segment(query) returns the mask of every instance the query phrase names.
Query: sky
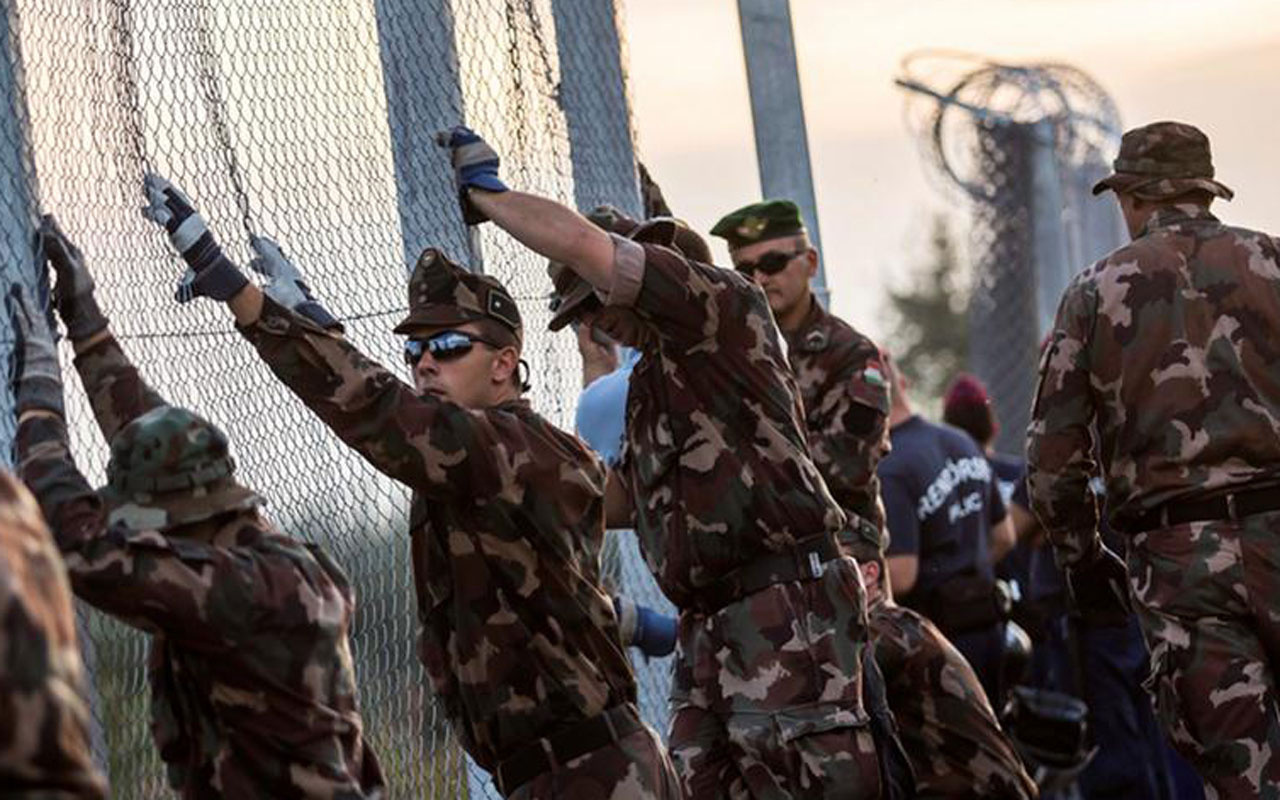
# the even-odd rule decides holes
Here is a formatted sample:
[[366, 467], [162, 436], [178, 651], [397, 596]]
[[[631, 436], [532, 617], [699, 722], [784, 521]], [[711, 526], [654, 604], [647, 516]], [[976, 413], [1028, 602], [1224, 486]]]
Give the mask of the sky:
[[[1280, 123], [1280, 5], [1273, 0], [909, 0], [890, 3], [855, 0], [793, 0], [791, 8], [826, 268], [834, 311], [876, 338], [888, 334], [885, 287], [903, 285], [911, 268], [926, 259], [928, 226], [934, 214], [948, 214], [959, 237], [964, 237], [965, 206], [933, 176], [905, 122], [905, 96], [892, 82], [904, 56], [919, 49], [961, 49], [1001, 62], [1062, 61], [1089, 73], [1116, 101], [1126, 128], [1165, 118], [1194, 123], [1210, 135], [1218, 178], [1237, 191], [1236, 200], [1214, 210], [1231, 223], [1280, 232], [1280, 153], [1274, 144]], [[731, 0], [627, 0], [625, 17], [631, 93], [640, 155], [663, 188], [672, 209], [704, 233], [724, 213], [761, 197], [736, 3]], [[721, 242], [713, 241], [716, 255], [728, 263]]]

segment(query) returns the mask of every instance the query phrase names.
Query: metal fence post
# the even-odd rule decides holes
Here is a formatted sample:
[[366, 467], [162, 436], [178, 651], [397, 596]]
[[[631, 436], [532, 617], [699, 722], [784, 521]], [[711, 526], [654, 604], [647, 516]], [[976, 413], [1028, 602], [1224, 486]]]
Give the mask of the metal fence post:
[[442, 157], [434, 137], [437, 132], [463, 122], [463, 103], [458, 69], [453, 10], [448, 0], [376, 0], [377, 26], [406, 265], [411, 269], [420, 250], [429, 244], [464, 262], [461, 256], [468, 253], [473, 268], [478, 268], [478, 250], [460, 216], [444, 229], [433, 227], [440, 199], [455, 193], [453, 178], [447, 159]]
[[[737, 0], [751, 103], [758, 164], [763, 196], [791, 199], [799, 205], [813, 244], [821, 253], [821, 242], [790, 10], [789, 0]], [[824, 263], [820, 260], [819, 269], [812, 282], [819, 297], [826, 306], [828, 297]]]
[[619, 4], [614, 0], [552, 0], [560, 65], [559, 99], [566, 118], [574, 182], [574, 200], [578, 208], [585, 211], [601, 204], [610, 204], [638, 219], [642, 216], [633, 132], [626, 82]]

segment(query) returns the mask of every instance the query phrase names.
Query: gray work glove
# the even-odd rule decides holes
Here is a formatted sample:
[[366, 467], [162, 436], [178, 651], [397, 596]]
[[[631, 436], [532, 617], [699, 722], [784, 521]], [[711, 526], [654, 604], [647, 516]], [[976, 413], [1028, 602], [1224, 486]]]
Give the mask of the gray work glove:
[[[83, 340], [107, 328], [109, 322], [98, 305], [94, 294], [95, 282], [84, 261], [83, 254], [62, 231], [53, 215], [43, 215], [37, 234], [41, 238], [43, 252], [57, 279], [53, 292], [52, 301], [63, 321], [69, 338], [74, 341]], [[44, 270], [44, 263], [38, 266]]]
[[26, 411], [39, 410], [51, 411], [65, 418], [65, 411], [60, 367], [47, 315], [41, 310], [21, 283], [13, 283], [6, 298], [6, 309], [14, 340], [10, 368], [11, 384], [19, 416]]
[[324, 328], [342, 332], [343, 326], [314, 296], [298, 268], [292, 263], [275, 241], [267, 237], [255, 236], [250, 239], [250, 246], [256, 255], [248, 265], [250, 269], [270, 279], [263, 291], [276, 302], [308, 318]]
[[489, 219], [470, 202], [468, 190], [473, 188], [496, 193], [510, 191], [498, 176], [500, 157], [492, 147], [473, 131], [461, 125], [437, 133], [436, 140], [439, 146], [449, 149], [465, 223], [475, 226]]
[[200, 295], [226, 302], [248, 284], [248, 279], [224, 254], [204, 220], [184, 193], [164, 178], [149, 172], [145, 177], [143, 187], [149, 204], [142, 209], [143, 216], [164, 228], [173, 246], [189, 267], [180, 281], [176, 295], [179, 303], [185, 303]]

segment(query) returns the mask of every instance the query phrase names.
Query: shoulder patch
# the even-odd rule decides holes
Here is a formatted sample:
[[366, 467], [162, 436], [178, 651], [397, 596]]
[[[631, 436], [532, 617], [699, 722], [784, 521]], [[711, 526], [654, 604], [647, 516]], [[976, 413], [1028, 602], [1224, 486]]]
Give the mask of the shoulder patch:
[[888, 383], [881, 365], [877, 359], [869, 360], [862, 371], [862, 378], [864, 382], [870, 385], [878, 387], [887, 387]]

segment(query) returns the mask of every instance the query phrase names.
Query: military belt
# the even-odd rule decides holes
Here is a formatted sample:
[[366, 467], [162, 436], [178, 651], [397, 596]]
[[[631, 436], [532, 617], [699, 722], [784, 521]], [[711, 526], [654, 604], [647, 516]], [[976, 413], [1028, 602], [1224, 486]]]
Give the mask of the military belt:
[[700, 612], [711, 614], [740, 599], [773, 584], [801, 580], [812, 580], [822, 576], [825, 563], [845, 554], [834, 534], [823, 534], [801, 540], [791, 550], [763, 557], [728, 574], [697, 590], [692, 605]]
[[509, 796], [527, 782], [586, 754], [621, 740], [644, 727], [634, 706], [628, 703], [616, 706], [595, 716], [569, 726], [550, 736], [541, 738], [501, 762], [495, 773], [497, 786], [504, 796]]
[[1133, 533], [1166, 528], [1190, 522], [1228, 520], [1235, 521], [1249, 516], [1280, 509], [1280, 486], [1272, 485], [1232, 492], [1200, 500], [1170, 501], [1138, 517], [1127, 527]]

